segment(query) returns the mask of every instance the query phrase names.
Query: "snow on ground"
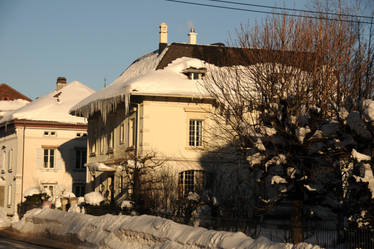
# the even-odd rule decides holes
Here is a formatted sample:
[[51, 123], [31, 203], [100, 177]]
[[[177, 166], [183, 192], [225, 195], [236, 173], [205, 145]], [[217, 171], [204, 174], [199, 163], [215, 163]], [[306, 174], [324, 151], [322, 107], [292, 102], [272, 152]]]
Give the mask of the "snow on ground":
[[44, 96], [39, 98], [28, 104], [14, 111], [6, 113], [6, 115], [0, 120], [0, 124], [7, 121], [18, 119], [23, 119], [41, 121], [52, 121], [64, 123], [82, 124], [87, 122], [84, 118], [74, 116], [69, 114], [70, 108], [79, 102], [86, 97], [95, 92], [83, 84], [77, 81], [73, 81], [58, 91], [56, 90]]
[[33, 209], [27, 213], [21, 221], [12, 224], [12, 228], [18, 232], [34, 236], [39, 236], [48, 235], [53, 238], [70, 239], [77, 245], [77, 240], [83, 243], [81, 248], [107, 248], [144, 249], [148, 248], [157, 249], [179, 249], [190, 248], [188, 249], [218, 248], [222, 249], [229, 248], [233, 248], [242, 249], [246, 248], [257, 249], [319, 249], [320, 247], [309, 244], [303, 243], [296, 245], [285, 243], [274, 243], [263, 237], [254, 240], [239, 231], [235, 233], [231, 232], [208, 230], [204, 228], [190, 226], [179, 224], [167, 219], [148, 215], [136, 216], [113, 215], [95, 216], [71, 212], [71, 213], [50, 209]]

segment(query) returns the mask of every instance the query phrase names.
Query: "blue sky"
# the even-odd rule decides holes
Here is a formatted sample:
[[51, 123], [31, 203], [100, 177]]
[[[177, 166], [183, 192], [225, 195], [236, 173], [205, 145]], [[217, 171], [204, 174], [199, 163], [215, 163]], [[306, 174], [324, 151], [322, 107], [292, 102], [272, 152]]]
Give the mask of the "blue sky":
[[[168, 26], [168, 42], [187, 42], [188, 24], [192, 22], [198, 34], [198, 43], [205, 44], [229, 41], [229, 33], [234, 34], [236, 29], [242, 24], [259, 20], [265, 16], [254, 13], [186, 5], [168, 2], [163, 0], [139, 0], [135, 1], [123, 0], [0, 0], [0, 83], [6, 83], [31, 98], [42, 96], [55, 89], [55, 83], [58, 76], [64, 76], [69, 81], [78, 80], [97, 91], [103, 87], [105, 77], [108, 84], [114, 80], [137, 58], [151, 51], [155, 50], [158, 46], [158, 27], [161, 22], [166, 22]], [[251, 1], [247, 0], [236, 0], [242, 2], [292, 7], [304, 8], [305, 0], [291, 1], [267, 0]]]

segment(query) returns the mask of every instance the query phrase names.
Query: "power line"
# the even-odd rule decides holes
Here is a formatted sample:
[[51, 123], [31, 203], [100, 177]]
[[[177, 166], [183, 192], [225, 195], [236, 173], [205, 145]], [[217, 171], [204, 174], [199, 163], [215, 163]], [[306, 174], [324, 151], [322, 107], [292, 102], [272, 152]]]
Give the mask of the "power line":
[[306, 13], [317, 14], [331, 15], [340, 16], [351, 17], [360, 18], [371, 19], [374, 17], [370, 16], [366, 16], [358, 15], [347, 14], [341, 13], [342, 14], [331, 12], [315, 11], [311, 10], [299, 9], [293, 8], [277, 7], [265, 5], [253, 4], [236, 2], [232, 1], [220, 0], [206, 0], [209, 1], [214, 2], [218, 2], [230, 4], [246, 6], [249, 6], [261, 8], [265, 8], [278, 10], [282, 10], [298, 12], [302, 12]]
[[185, 4], [201, 6], [210, 7], [216, 8], [233, 10], [250, 12], [266, 14], [284, 15], [287, 16], [296, 17], [300, 17], [312, 19], [317, 19], [328, 20], [346, 22], [352, 23], [369, 24], [373, 24], [373, 22], [363, 21], [358, 21], [345, 19], [341, 19], [326, 17], [307, 16], [296, 14], [282, 13], [276, 12], [264, 11], [249, 9], [233, 7], [217, 5], [208, 4], [191, 2], [179, 0], [164, 0], [166, 1]]

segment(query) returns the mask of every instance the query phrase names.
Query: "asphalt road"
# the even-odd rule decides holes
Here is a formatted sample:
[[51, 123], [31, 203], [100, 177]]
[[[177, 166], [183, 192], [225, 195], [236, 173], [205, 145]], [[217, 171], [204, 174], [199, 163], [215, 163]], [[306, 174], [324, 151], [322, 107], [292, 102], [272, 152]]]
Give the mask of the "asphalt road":
[[49, 249], [52, 247], [44, 247], [19, 241], [9, 239], [2, 237], [0, 237], [0, 249]]

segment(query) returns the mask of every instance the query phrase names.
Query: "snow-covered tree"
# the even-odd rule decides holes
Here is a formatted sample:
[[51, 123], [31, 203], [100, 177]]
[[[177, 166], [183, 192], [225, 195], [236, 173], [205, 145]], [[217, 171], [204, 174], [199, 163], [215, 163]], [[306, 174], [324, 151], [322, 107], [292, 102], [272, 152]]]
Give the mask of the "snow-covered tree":
[[[364, 28], [357, 23], [357, 18], [352, 15], [342, 15], [348, 10], [339, 5], [339, 17], [334, 18], [319, 9], [314, 18], [302, 17], [276, 16], [266, 19], [262, 25], [244, 26], [237, 32], [238, 36], [234, 45], [239, 46], [242, 50], [234, 50], [224, 59], [227, 67], [211, 68], [205, 78], [203, 84], [217, 102], [217, 109], [212, 113], [213, 119], [220, 128], [221, 132], [214, 131], [214, 135], [233, 143], [247, 160], [251, 173], [251, 178], [255, 179], [261, 192], [256, 193], [257, 210], [268, 210], [284, 200], [292, 202], [292, 211], [290, 217], [294, 243], [303, 241], [303, 226], [306, 219], [305, 215], [324, 217], [337, 215], [336, 219], [342, 218], [343, 208], [342, 204], [349, 193], [349, 183], [354, 175], [352, 168], [358, 167], [353, 150], [370, 155], [373, 135], [372, 122], [365, 100], [373, 98], [373, 50], [371, 46], [371, 35], [363, 37], [362, 33]], [[372, 167], [369, 159], [365, 159], [367, 163], [363, 167], [369, 171]]]

